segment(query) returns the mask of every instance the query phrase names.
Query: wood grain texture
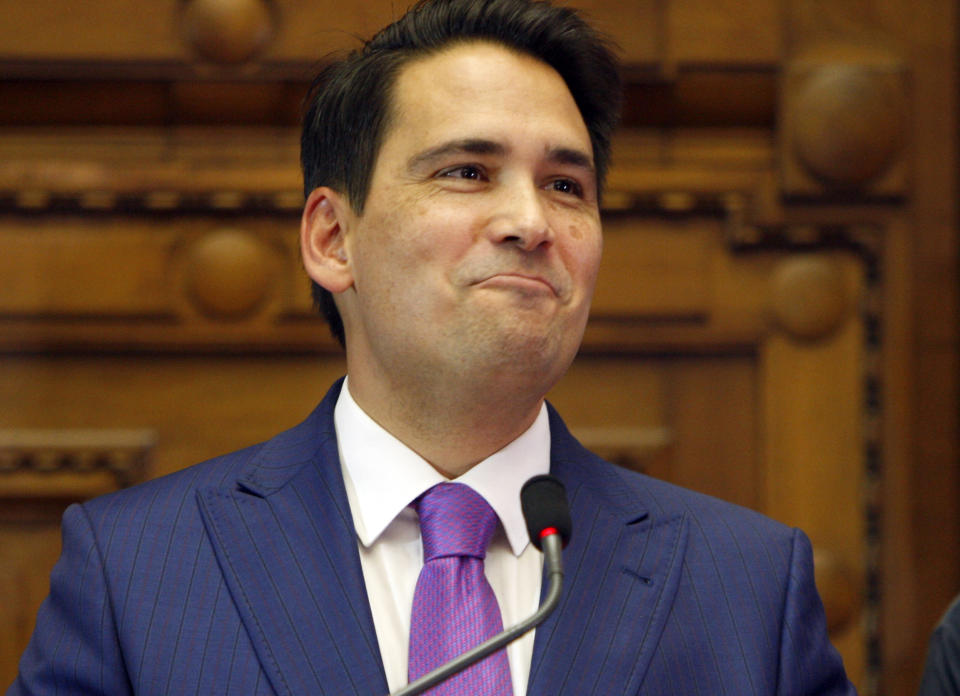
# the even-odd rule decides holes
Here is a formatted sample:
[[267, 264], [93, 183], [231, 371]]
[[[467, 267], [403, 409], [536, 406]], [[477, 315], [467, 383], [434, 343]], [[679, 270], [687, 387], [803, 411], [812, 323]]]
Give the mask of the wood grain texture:
[[[602, 432], [669, 434], [645, 465], [657, 475], [764, 510], [809, 531], [821, 557], [832, 558], [837, 612], [854, 608], [835, 636], [862, 693], [913, 694], [929, 630], [960, 585], [957, 444], [957, 20], [955, 4], [942, 0], [639, 1], [583, 0], [579, 4], [623, 45], [628, 103], [606, 195], [607, 257], [581, 356], [551, 396], [572, 426]], [[156, 474], [268, 437], [298, 419], [343, 368], [341, 355], [310, 306], [307, 284], [297, 262], [296, 232], [302, 195], [296, 160], [299, 99], [317, 61], [328, 51], [348, 48], [400, 10], [391, 2], [344, 3], [279, 0], [276, 36], [238, 68], [200, 61], [183, 37], [178, 1], [152, 3], [0, 0], [0, 276], [0, 422], [6, 427], [147, 427], [157, 431]], [[786, 146], [795, 104], [821, 66], [832, 63], [895, 83], [903, 109], [902, 136], [855, 195], [837, 192]], [[203, 308], [189, 282], [191, 249], [225, 228], [247, 236], [267, 260], [267, 284], [242, 313]], [[812, 253], [840, 266], [848, 303], [817, 340], [796, 340], [775, 320], [773, 288], [778, 267]], [[44, 526], [4, 530], [0, 545], [22, 554], [42, 545], [45, 564], [56, 553], [56, 504], [35, 509]], [[46, 579], [0, 573], [4, 591], [38, 602]], [[65, 490], [96, 492], [110, 481], [64, 482]], [[870, 156], [889, 144], [883, 133], [865, 138]], [[238, 306], [226, 283], [214, 283], [225, 307]], [[798, 303], [812, 325], [826, 318], [810, 303]], [[862, 585], [873, 567], [881, 595]], [[869, 254], [857, 245], [868, 227]]]

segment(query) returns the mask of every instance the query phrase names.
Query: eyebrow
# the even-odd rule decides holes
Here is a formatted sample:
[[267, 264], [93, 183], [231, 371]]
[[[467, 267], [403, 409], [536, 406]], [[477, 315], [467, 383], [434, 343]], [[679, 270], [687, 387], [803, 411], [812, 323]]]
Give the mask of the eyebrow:
[[459, 139], [446, 142], [414, 155], [408, 162], [408, 168], [412, 170], [424, 164], [456, 154], [495, 155], [506, 155], [506, 149], [502, 144], [483, 139]]
[[587, 170], [593, 174], [595, 170], [592, 158], [588, 155], [580, 150], [561, 147], [552, 149], [548, 153], [548, 160], [552, 162], [574, 166]]
[[[413, 170], [423, 165], [448, 156], [458, 154], [489, 155], [504, 156], [507, 152], [507, 147], [498, 142], [479, 138], [468, 138], [449, 141], [416, 154], [408, 160], [408, 169]], [[548, 150], [547, 159], [553, 163], [569, 165], [584, 169], [592, 173], [596, 171], [591, 157], [580, 150], [566, 147], [559, 147]]]

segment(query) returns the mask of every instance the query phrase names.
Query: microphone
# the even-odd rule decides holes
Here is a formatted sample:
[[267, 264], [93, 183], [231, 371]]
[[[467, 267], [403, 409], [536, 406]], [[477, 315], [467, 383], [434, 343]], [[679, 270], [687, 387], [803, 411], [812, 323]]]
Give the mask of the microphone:
[[550, 535], [559, 534], [562, 549], [568, 544], [571, 536], [572, 524], [565, 488], [562, 482], [554, 476], [546, 474], [532, 477], [522, 486], [520, 494], [522, 510], [531, 541], [537, 549], [543, 551], [543, 540]]
[[537, 549], [544, 553], [549, 585], [546, 597], [538, 609], [532, 616], [504, 631], [394, 692], [389, 696], [414, 696], [423, 692], [509, 644], [540, 624], [550, 615], [559, 603], [563, 581], [562, 550], [570, 540], [572, 524], [564, 486], [560, 480], [550, 475], [538, 475], [528, 480], [523, 486], [520, 493], [521, 505], [531, 541]]

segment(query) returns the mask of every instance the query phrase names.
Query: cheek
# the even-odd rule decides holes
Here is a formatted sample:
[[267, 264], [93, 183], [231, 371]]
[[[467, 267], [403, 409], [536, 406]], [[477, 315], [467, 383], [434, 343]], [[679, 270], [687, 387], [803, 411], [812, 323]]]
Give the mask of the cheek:
[[421, 304], [436, 293], [436, 288], [445, 282], [449, 273], [454, 271], [470, 246], [466, 235], [456, 233], [465, 228], [465, 222], [453, 211], [438, 211], [427, 202], [418, 202], [408, 206], [400, 206], [367, 218], [365, 226], [357, 231], [355, 265], [367, 291], [382, 294], [389, 291], [393, 296], [406, 295], [419, 295]]
[[570, 251], [573, 265], [584, 279], [592, 282], [595, 278], [599, 269], [603, 245], [602, 234], [598, 226], [584, 225], [571, 225], [569, 231], [569, 238], [574, 242], [571, 246]]
[[582, 240], [585, 234], [584, 229], [579, 225], [575, 224], [571, 224], [568, 228], [568, 233], [571, 238], [577, 240]]

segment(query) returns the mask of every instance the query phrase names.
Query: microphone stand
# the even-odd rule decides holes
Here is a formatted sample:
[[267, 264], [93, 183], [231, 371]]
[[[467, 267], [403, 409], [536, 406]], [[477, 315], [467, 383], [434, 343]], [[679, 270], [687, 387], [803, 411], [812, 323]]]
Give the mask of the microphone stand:
[[548, 593], [538, 611], [527, 619], [504, 631], [394, 692], [389, 696], [415, 696], [495, 652], [543, 622], [556, 607], [560, 599], [563, 576], [562, 561], [562, 543], [560, 534], [554, 533], [543, 537], [542, 545], [548, 572]]

